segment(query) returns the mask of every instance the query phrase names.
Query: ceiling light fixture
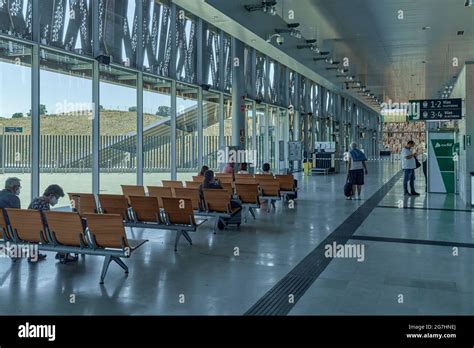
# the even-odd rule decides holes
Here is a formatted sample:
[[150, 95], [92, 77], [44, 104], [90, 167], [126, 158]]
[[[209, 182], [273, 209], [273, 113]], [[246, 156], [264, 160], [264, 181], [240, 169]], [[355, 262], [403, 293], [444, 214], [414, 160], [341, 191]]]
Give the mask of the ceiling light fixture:
[[246, 10], [250, 12], [261, 11], [270, 15], [275, 16], [277, 13], [276, 8], [277, 2], [275, 1], [263, 0], [261, 4], [257, 5], [246, 5], [244, 6]]

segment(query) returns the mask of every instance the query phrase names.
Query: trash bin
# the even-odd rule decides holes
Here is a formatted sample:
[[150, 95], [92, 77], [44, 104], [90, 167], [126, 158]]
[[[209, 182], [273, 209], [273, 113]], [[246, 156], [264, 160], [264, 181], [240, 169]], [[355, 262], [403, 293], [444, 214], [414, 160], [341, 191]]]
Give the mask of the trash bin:
[[309, 175], [311, 170], [311, 164], [313, 164], [309, 161], [306, 161], [303, 163], [304, 167], [304, 173], [305, 175]]

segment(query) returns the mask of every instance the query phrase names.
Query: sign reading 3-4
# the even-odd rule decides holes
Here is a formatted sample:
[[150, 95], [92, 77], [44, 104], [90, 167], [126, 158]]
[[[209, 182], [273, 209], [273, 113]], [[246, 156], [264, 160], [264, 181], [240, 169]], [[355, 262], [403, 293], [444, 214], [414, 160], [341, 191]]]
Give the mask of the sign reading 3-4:
[[434, 99], [432, 100], [414, 100], [410, 101], [411, 113], [411, 120], [429, 121], [433, 121], [456, 120], [462, 118], [462, 99]]

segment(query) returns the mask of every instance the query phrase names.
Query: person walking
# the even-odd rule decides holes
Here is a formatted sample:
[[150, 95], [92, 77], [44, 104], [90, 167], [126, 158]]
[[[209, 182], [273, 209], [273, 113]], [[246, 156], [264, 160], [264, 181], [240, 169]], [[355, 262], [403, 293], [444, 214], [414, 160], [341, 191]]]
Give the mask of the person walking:
[[[409, 196], [419, 196], [420, 194], [416, 192], [414, 184], [415, 180], [416, 158], [417, 152], [412, 150], [415, 146], [415, 142], [411, 140], [406, 144], [401, 151], [401, 161], [403, 173], [404, 173], [403, 182], [404, 195]], [[410, 193], [408, 190], [408, 181], [410, 184]]]
[[362, 151], [358, 149], [358, 145], [356, 143], [352, 143], [348, 158], [348, 174], [349, 180], [352, 185], [352, 195], [347, 198], [348, 200], [352, 200], [354, 196], [356, 200], [361, 200], [361, 195], [362, 187], [364, 184], [364, 174], [367, 176], [368, 172], [366, 163], [367, 159], [365, 155]]

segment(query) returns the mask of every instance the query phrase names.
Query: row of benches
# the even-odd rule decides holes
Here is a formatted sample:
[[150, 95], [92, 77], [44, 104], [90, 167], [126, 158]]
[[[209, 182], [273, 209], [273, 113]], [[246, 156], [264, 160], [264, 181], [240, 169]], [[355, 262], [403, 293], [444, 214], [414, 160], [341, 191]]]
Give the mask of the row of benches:
[[[231, 207], [231, 197], [238, 197], [243, 205], [245, 222], [247, 210], [255, 217], [253, 209], [260, 207], [260, 198], [276, 200], [280, 198], [279, 183], [271, 182], [269, 179], [259, 185], [255, 183], [232, 184], [232, 191], [203, 189], [204, 200], [200, 199], [199, 189], [179, 187], [176, 183], [170, 182], [166, 183], [167, 187], [148, 187], [148, 195], [146, 195], [143, 186], [122, 185], [123, 195], [100, 194], [96, 196], [92, 194], [82, 193], [68, 193], [74, 212], [65, 212], [51, 211], [41, 212], [33, 210], [6, 209], [7, 220], [0, 214], [1, 242], [20, 245], [28, 244], [37, 246], [39, 250], [67, 253], [99, 255], [105, 256], [101, 277], [101, 284], [103, 283], [110, 263], [115, 260], [128, 274], [128, 269], [121, 259], [130, 257], [131, 253], [148, 240], [127, 239], [124, 227], [133, 227], [170, 230], [176, 230], [175, 252], [182, 235], [192, 246], [192, 240], [187, 232], [195, 232], [205, 220], [197, 221], [196, 215], [216, 218], [216, 226], [223, 219], [232, 217], [240, 209]], [[276, 191], [271, 191], [266, 185], [270, 187], [277, 184]]]

